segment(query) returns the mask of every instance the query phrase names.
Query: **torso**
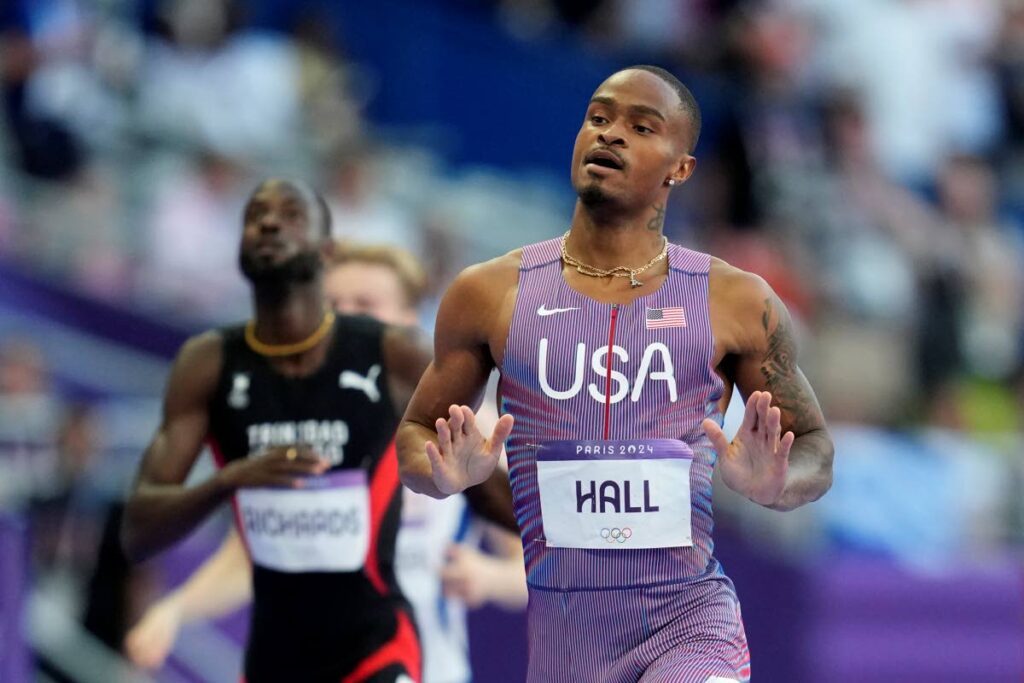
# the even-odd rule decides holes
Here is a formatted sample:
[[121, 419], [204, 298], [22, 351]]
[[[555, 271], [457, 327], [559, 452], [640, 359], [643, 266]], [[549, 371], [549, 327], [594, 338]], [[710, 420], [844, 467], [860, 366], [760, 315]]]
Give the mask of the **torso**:
[[[247, 669], [267, 673], [282, 665], [293, 675], [299, 666], [321, 667], [310, 671], [310, 680], [349, 670], [366, 654], [394, 635], [398, 609], [404, 609], [393, 566], [401, 503], [393, 438], [399, 419], [390, 395], [382, 349], [383, 325], [367, 318], [339, 316], [321, 364], [302, 377], [285, 377], [265, 358], [252, 352], [244, 342], [241, 327], [223, 330], [223, 367], [209, 407], [209, 442], [220, 464], [259, 453], [263, 448], [305, 443], [332, 463], [328, 477], [340, 482], [338, 490], [360, 489], [366, 525], [355, 533], [343, 519], [309, 522], [319, 504], [296, 502], [298, 513], [280, 515], [273, 509], [287, 510], [283, 496], [316, 492], [253, 490], [271, 496], [258, 505], [246, 506], [248, 491], [240, 491], [235, 501], [242, 538], [246, 541], [254, 561], [254, 601]], [[272, 546], [291, 534], [287, 542], [324, 543], [334, 555], [342, 542], [333, 527], [335, 523], [362, 543], [344, 567], [305, 566], [306, 554], [293, 547], [260, 555], [254, 542]]]
[[[708, 296], [708, 306], [714, 345], [711, 364], [725, 385], [722, 410], [727, 406], [734, 380], [724, 362], [729, 355], [742, 352], [749, 344], [749, 326], [738, 319], [745, 313], [738, 310], [738, 304], [744, 303], [730, 295], [737, 286], [742, 287], [749, 274], [739, 270], [714, 257], [710, 257]], [[522, 257], [522, 249], [517, 249], [486, 264], [488, 287], [485, 309], [495, 312], [490, 318], [480, 318], [479, 334], [496, 367], [500, 367], [503, 360], [519, 287], [519, 269]], [[567, 285], [573, 290], [600, 303], [627, 305], [658, 290], [667, 278], [668, 270], [666, 266], [643, 279], [643, 287], [631, 288], [627, 280], [619, 278], [597, 279], [579, 274], [572, 267], [563, 267], [562, 275]]]
[[[726, 385], [715, 369], [722, 354], [713, 334], [709, 301], [710, 257], [671, 244], [665, 273], [646, 278], [645, 286], [629, 292], [617, 291], [605, 281], [586, 282], [563, 272], [557, 239], [523, 249], [513, 292], [511, 310], [500, 308], [506, 334], [491, 333], [490, 346], [502, 372], [501, 391], [504, 409], [517, 419], [508, 446], [511, 482], [526, 555], [528, 580], [532, 587], [546, 589], [607, 588], [695, 580], [719, 571], [711, 555], [710, 487], [715, 454], [700, 424], [705, 417], [719, 418]], [[642, 442], [684, 450], [672, 464], [686, 460], [686, 468], [672, 471], [692, 491], [685, 503], [675, 501], [692, 518], [692, 537], [672, 548], [616, 544], [597, 559], [592, 546], [565, 547], [565, 539], [554, 539], [554, 517], [548, 508], [541, 514], [552, 471], [576, 471], [577, 475], [560, 475], [558, 499], [573, 498], [572, 485], [590, 477], [621, 477], [611, 491], [626, 491], [623, 478], [646, 467], [656, 481], [668, 461], [659, 455], [629, 464], [634, 455], [588, 459], [582, 470], [573, 458], [550, 463], [551, 454], [539, 455], [548, 444], [564, 440], [584, 441], [622, 447]], [[640, 519], [628, 503], [620, 510], [619, 501], [608, 506], [626, 523]], [[634, 508], [647, 474], [632, 482]], [[582, 518], [575, 509], [565, 511], [572, 525]], [[663, 514], [643, 518], [664, 520]]]

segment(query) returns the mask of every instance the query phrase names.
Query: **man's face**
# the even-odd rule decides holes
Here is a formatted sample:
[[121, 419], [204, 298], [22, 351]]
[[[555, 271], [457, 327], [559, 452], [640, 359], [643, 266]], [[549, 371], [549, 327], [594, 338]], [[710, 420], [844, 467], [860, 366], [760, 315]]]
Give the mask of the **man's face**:
[[689, 156], [686, 149], [691, 133], [688, 117], [681, 107], [678, 95], [670, 86], [654, 74], [640, 70], [626, 70], [614, 74], [597, 89], [588, 106], [585, 119], [576, 139], [572, 163], [572, 183], [581, 200], [586, 205], [610, 204], [627, 208], [646, 206], [653, 202], [657, 192]]
[[325, 238], [314, 199], [309, 193], [285, 181], [273, 180], [265, 183], [254, 193], [245, 208], [242, 237], [240, 247], [240, 264], [243, 274], [254, 283], [286, 283], [311, 281], [321, 267], [321, 247]]
[[336, 311], [343, 314], [362, 314], [371, 316], [387, 324], [414, 325], [417, 321], [416, 311], [409, 303], [398, 276], [390, 267], [381, 264], [350, 262], [328, 269], [324, 279], [324, 289], [328, 300]]

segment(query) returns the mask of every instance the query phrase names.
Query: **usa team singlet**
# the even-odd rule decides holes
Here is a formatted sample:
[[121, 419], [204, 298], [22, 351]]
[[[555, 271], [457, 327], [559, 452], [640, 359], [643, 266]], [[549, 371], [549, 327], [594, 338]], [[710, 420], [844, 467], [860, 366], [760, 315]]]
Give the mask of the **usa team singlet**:
[[249, 640], [245, 658], [245, 680], [250, 683], [290, 681], [348, 683], [409, 681], [420, 677], [420, 648], [408, 605], [398, 589], [393, 566], [402, 499], [393, 437], [399, 421], [390, 397], [381, 348], [383, 325], [369, 318], [338, 316], [324, 364], [310, 376], [289, 379], [273, 370], [267, 359], [253, 352], [245, 342], [241, 326], [223, 330], [223, 369], [210, 408], [209, 442], [219, 464], [258, 453], [269, 447], [305, 444], [332, 462], [330, 470], [301, 489], [241, 489], [233, 498], [237, 524], [253, 563], [253, 600]]
[[559, 239], [523, 248], [517, 299], [501, 369], [502, 408], [517, 420], [506, 446], [517, 519], [521, 530], [529, 589], [530, 683], [696, 683], [749, 680], [749, 655], [734, 587], [713, 556], [711, 489], [716, 454], [700, 423], [704, 418], [723, 419], [718, 406], [724, 385], [711, 366], [714, 348], [708, 309], [709, 256], [669, 244], [669, 273], [661, 288], [627, 305], [602, 304], [570, 288], [563, 278]]

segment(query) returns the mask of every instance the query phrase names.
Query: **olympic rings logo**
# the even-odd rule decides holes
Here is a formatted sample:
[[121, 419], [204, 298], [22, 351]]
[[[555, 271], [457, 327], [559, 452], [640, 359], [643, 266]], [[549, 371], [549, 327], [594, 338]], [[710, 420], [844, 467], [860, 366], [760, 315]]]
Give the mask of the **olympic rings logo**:
[[633, 534], [632, 529], [628, 527], [621, 528], [602, 528], [600, 532], [601, 537], [605, 539], [609, 543], [625, 543]]

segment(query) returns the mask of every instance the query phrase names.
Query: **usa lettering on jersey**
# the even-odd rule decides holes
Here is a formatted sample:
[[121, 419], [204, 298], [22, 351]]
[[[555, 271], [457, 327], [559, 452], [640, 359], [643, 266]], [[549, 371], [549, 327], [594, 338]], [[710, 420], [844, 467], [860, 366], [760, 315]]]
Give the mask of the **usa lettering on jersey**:
[[[615, 404], [629, 397], [632, 402], [638, 402], [649, 382], [665, 382], [670, 402], [675, 403], [678, 399], [674, 365], [669, 347], [661, 342], [654, 342], [647, 345], [634, 375], [631, 390], [630, 377], [618, 370], [613, 369], [610, 374], [612, 385], [611, 397], [606, 397], [604, 390], [608, 373], [608, 346], [600, 346], [593, 351], [590, 357], [595, 380], [588, 384], [587, 391], [591, 398], [600, 403], [608, 402]], [[567, 359], [550, 357], [553, 352], [547, 337], [540, 339], [538, 351], [538, 377], [541, 390], [546, 396], [558, 400], [570, 400], [579, 395], [586, 380], [586, 362], [588, 350], [584, 341], [576, 345], [572, 359], [573, 367], [572, 382], [565, 388], [552, 387], [548, 369], [550, 364], [562, 365]], [[624, 366], [627, 370], [631, 360], [626, 349], [614, 344], [610, 349], [615, 358], [617, 366]]]

